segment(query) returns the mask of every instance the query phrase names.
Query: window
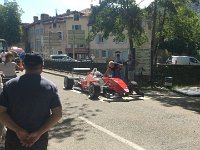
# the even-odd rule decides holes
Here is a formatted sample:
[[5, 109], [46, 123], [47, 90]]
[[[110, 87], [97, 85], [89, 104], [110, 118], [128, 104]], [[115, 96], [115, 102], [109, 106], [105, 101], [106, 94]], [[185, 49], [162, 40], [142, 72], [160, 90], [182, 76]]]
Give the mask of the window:
[[190, 62], [194, 63], [198, 63], [197, 59], [194, 58], [190, 58]]
[[57, 51], [58, 54], [62, 54], [62, 51]]
[[81, 30], [81, 25], [72, 25], [72, 30]]
[[35, 49], [40, 49], [41, 47], [41, 41], [37, 40], [35, 44], [36, 44], [35, 47]]
[[95, 57], [98, 58], [99, 58], [99, 54], [100, 56], [99, 50], [96, 50], [95, 53]]
[[74, 16], [74, 21], [79, 21], [80, 16], [79, 13], [75, 13]]
[[104, 40], [102, 36], [103, 35], [97, 35], [96, 38], [96, 42], [97, 44], [105, 42], [104, 41]]
[[78, 44], [78, 48], [84, 48], [84, 44]]
[[56, 28], [57, 26], [57, 24], [55, 23], [53, 23], [53, 28]]
[[58, 36], [58, 40], [63, 40], [63, 32], [57, 32]]
[[102, 58], [106, 58], [108, 55], [107, 51], [106, 50], [102, 50]]
[[124, 39], [115, 39], [114, 37], [113, 42], [115, 42], [117, 44], [121, 43], [125, 43], [127, 41]]

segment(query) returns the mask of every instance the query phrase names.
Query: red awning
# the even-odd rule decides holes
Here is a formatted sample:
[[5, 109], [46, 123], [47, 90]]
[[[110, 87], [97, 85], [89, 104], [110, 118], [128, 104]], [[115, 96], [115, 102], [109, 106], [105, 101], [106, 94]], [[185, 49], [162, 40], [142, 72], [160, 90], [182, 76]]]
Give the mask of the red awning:
[[21, 48], [17, 47], [11, 47], [10, 50], [13, 51], [17, 52], [18, 53], [24, 52], [25, 51]]

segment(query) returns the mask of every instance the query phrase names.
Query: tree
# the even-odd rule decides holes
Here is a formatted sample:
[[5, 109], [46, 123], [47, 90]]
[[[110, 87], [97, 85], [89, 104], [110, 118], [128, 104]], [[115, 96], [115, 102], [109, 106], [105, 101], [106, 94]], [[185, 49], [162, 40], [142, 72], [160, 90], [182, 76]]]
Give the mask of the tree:
[[169, 49], [172, 53], [179, 54], [193, 55], [197, 54], [197, 50], [200, 49], [200, 40], [199, 42], [200, 36], [200, 30], [199, 32], [200, 26], [200, 20], [198, 16], [192, 11], [188, 9], [184, 9], [179, 10], [178, 14], [174, 16], [171, 18], [172, 22], [165, 25], [164, 30], [164, 35], [167, 35], [163, 42], [159, 44], [161, 45], [159, 46], [165, 46], [163, 47]]
[[132, 65], [131, 63], [132, 68], [128, 68], [131, 70], [135, 70], [135, 47], [144, 43], [147, 39], [144, 33], [144, 31], [142, 27], [143, 15], [144, 17], [143, 11], [136, 5], [135, 0], [105, 0], [101, 2], [99, 6], [93, 6], [91, 16], [90, 14], [89, 24], [92, 25], [92, 29], [90, 35], [93, 39], [95, 35], [99, 32], [103, 34], [103, 38], [108, 38], [109, 36], [113, 36], [118, 40], [122, 40], [126, 38], [129, 40], [130, 48], [130, 52], [132, 56]]
[[156, 34], [156, 40], [153, 51], [153, 55], [155, 60], [154, 62], [156, 65], [157, 55], [157, 50], [158, 48], [163, 49], [167, 49], [173, 53], [179, 54], [183, 54], [184, 53], [190, 55], [195, 54], [197, 50], [198, 48], [199, 50], [199, 30], [199, 18], [195, 12], [189, 7], [192, 1], [198, 4], [199, 0], [155, 0], [147, 9], [148, 14], [149, 12], [149, 16], [151, 16], [155, 7], [157, 7], [156, 18], [154, 22], [156, 25], [155, 36]]
[[0, 38], [4, 38], [5, 37], [4, 33], [5, 35], [5, 16], [4, 18], [5, 14], [4, 16], [5, 12], [5, 7], [4, 6], [0, 4]]
[[0, 29], [0, 37], [8, 41], [8, 45], [12, 45], [17, 43], [20, 42], [21, 37], [22, 33], [21, 26], [21, 16], [23, 12], [19, 7], [16, 1], [12, 1], [14, 2], [9, 2], [4, 5], [0, 5], [0, 22], [1, 20]]

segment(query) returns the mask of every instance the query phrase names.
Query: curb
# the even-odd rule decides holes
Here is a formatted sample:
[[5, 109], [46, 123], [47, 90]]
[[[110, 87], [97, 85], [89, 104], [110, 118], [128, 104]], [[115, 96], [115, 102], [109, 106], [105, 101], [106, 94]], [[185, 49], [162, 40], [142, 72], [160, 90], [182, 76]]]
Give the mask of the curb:
[[62, 73], [64, 72], [57, 72], [53, 71], [43, 70], [44, 73], [49, 73], [50, 74], [59, 76], [64, 77], [68, 74], [66, 72], [66, 75]]

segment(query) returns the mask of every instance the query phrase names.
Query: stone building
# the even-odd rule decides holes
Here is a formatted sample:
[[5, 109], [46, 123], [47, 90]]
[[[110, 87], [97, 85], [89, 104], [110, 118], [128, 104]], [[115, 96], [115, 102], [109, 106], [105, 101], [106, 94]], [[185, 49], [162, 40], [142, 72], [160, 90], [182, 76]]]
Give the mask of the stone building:
[[[79, 59], [92, 58], [96, 62], [104, 63], [110, 60], [114, 60], [117, 53], [120, 54], [121, 59], [125, 61], [128, 60], [129, 50], [129, 43], [127, 39], [120, 41], [116, 40], [114, 37], [110, 37], [107, 39], [102, 38], [102, 34], [97, 34], [93, 41], [87, 42], [88, 33], [91, 27], [88, 24], [90, 9], [86, 9], [80, 12], [67, 10], [66, 13], [52, 17], [47, 14], [41, 14], [40, 21], [37, 16], [33, 16], [33, 23], [26, 26], [27, 38], [26, 48], [31, 52], [33, 51], [42, 55], [46, 60], [53, 54], [67, 54], [75, 59]], [[151, 36], [151, 30], [149, 26], [147, 21], [144, 21], [143, 26], [148, 37], [148, 41], [141, 46], [136, 48], [136, 61], [141, 63], [144, 65], [137, 65], [141, 68], [148, 68], [146, 74], [150, 74], [150, 58]]]
[[26, 26], [27, 43], [26, 46], [27, 51], [32, 52], [38, 53], [44, 56], [44, 58], [49, 58], [50, 55], [55, 54], [63, 54], [67, 53], [68, 54], [76, 59], [78, 59], [81, 57], [85, 58], [88, 54], [88, 44], [86, 43], [86, 39], [88, 32], [87, 21], [88, 23], [88, 16], [85, 16], [86, 12], [85, 14], [80, 12], [75, 11], [71, 12], [69, 9], [66, 13], [61, 15], [57, 15], [53, 17], [51, 17], [47, 14], [41, 14], [41, 16], [40, 21], [37, 16], [32, 17], [34, 18], [34, 22]]

